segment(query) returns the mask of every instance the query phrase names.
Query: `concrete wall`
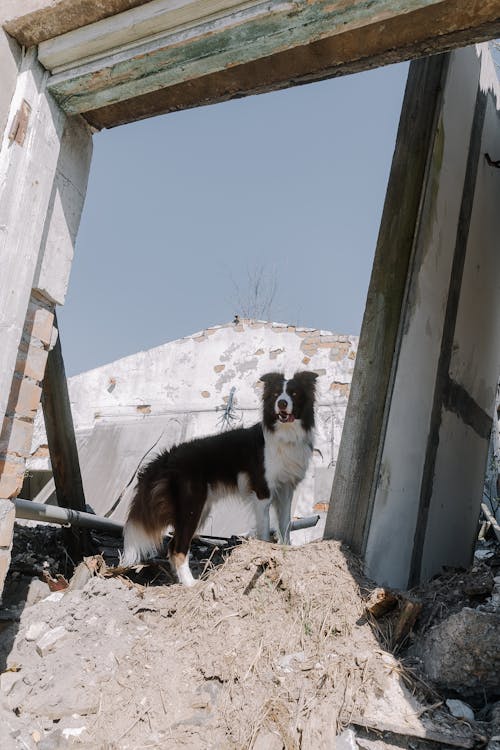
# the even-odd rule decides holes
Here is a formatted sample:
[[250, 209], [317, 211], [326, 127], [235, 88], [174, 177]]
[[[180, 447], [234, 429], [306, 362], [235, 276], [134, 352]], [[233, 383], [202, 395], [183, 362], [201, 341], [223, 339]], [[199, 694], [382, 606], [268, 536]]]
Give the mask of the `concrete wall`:
[[[4, 31], [0, 28], [0, 67], [2, 82], [0, 89], [0, 134], [5, 133], [12, 99], [15, 90], [21, 57], [21, 50], [17, 43], [7, 35]], [[14, 509], [12, 504], [7, 500], [2, 499], [2, 494], [0, 489], [0, 592], [10, 561], [10, 550], [12, 538], [12, 532], [14, 521]], [[4, 467], [0, 458], [0, 477]]]
[[74, 242], [84, 200], [92, 148], [90, 129], [81, 118], [68, 118], [46, 92], [46, 73], [36, 60], [36, 49], [20, 52], [5, 36], [0, 38], [0, 48], [5, 56], [11, 49], [11, 57], [6, 66], [8, 83], [13, 85], [10, 103], [7, 88], [1, 101], [4, 127], [0, 150], [0, 263], [2, 269], [0, 295], [0, 464], [0, 591], [9, 561], [14, 509], [8, 499], [16, 496], [23, 483], [26, 458], [29, 454], [34, 420], [39, 402], [47, 354], [53, 340], [53, 313], [55, 304], [63, 302], [69, 276]]
[[[471, 146], [479, 157], [473, 193], [470, 197], [468, 237], [463, 239], [467, 249], [462, 262], [461, 286], [451, 347], [449, 369], [449, 392], [444, 394], [435, 464], [433, 489], [427, 522], [427, 532], [421, 560], [422, 577], [428, 578], [445, 560], [448, 565], [463, 565], [463, 560], [471, 557], [484, 477], [487, 459], [487, 448], [496, 401], [496, 386], [500, 370], [500, 317], [497, 312], [500, 296], [500, 255], [499, 251], [500, 223], [498, 207], [500, 198], [500, 171], [488, 165], [483, 154], [500, 154], [500, 89], [491, 60], [484, 58], [475, 110], [477, 119], [481, 118], [483, 125]], [[462, 203], [462, 218], [466, 208]]]
[[[386, 378], [373, 397], [382, 404], [370, 432], [374, 439], [363, 453], [350, 458], [343, 454], [338, 467], [342, 477], [348, 475], [350, 461], [357, 460], [356, 468], [367, 467], [361, 502], [348, 496], [336, 476], [331, 511], [327, 524], [327, 533], [353, 539], [365, 556], [368, 572], [377, 582], [405, 588], [440, 571], [443, 565], [467, 566], [471, 561], [479, 514], [500, 363], [500, 325], [497, 308], [500, 291], [500, 258], [497, 251], [500, 223], [500, 172], [487, 165], [484, 153], [500, 154], [499, 87], [488, 49], [470, 47], [434, 60], [435, 79], [420, 107], [429, 113], [426, 129], [421, 122], [398, 136], [395, 159], [403, 166], [417, 139], [421, 138], [421, 181], [415, 186], [414, 171], [408, 168], [405, 174], [393, 172], [384, 211], [389, 224], [396, 212], [405, 210], [392, 190], [397, 181], [401, 197], [410, 183], [418, 201], [414, 201], [415, 222], [411, 233], [392, 236], [390, 246], [383, 231], [377, 252], [382, 269], [394, 246], [407, 253], [407, 269], [392, 287], [379, 275], [373, 275], [368, 300], [401, 295], [401, 308], [391, 319], [399, 325], [392, 328], [391, 355], [382, 365]], [[366, 368], [353, 376], [353, 394], [357, 390], [356, 379], [367, 384], [371, 377], [362, 331], [359, 356]], [[335, 504], [342, 520], [349, 511], [359, 519], [358, 529], [336, 527]], [[380, 348], [388, 350], [388, 327], [379, 330]], [[365, 406], [350, 402], [348, 409], [365, 411]], [[363, 430], [362, 418], [358, 414], [354, 432]], [[374, 324], [366, 315], [363, 326], [365, 330]], [[378, 364], [372, 358], [370, 366], [376, 370]], [[348, 416], [346, 431], [354, 423]]]
[[2, 85], [0, 88], [0, 133], [4, 133], [6, 125], [11, 102], [16, 85], [18, 72], [21, 59], [21, 49], [17, 43], [0, 28], [0, 67], [2, 78]]

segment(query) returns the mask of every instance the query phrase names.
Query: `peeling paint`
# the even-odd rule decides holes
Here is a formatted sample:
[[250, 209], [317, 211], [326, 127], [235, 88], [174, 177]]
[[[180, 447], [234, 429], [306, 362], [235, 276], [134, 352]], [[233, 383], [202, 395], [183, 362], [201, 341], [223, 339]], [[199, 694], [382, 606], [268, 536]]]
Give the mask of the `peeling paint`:
[[[73, 114], [112, 104], [137, 95], [143, 95], [159, 89], [247, 63], [368, 25], [379, 23], [416, 9], [415, 3], [408, 0], [378, 0], [376, 7], [371, 3], [344, 3], [340, 5], [318, 0], [311, 4], [303, 1], [296, 4], [297, 12], [290, 14], [290, 3], [262, 4], [262, 9], [251, 8], [226, 14], [223, 18], [193, 24], [190, 28], [166, 33], [162, 38], [124, 46], [124, 51], [115, 51], [103, 60], [102, 56], [94, 62], [80, 65], [73, 63], [73, 69], [53, 75], [49, 82], [49, 90], [67, 111]], [[420, 0], [417, 7], [424, 8], [438, 4], [439, 0]]]
[[[302, 516], [312, 513], [316, 469], [330, 466], [336, 461], [352, 370], [352, 360], [331, 361], [329, 348], [319, 349], [305, 363], [301, 345], [303, 341], [293, 326], [243, 320], [240, 325], [242, 333], [232, 324], [211, 328], [212, 334], [206, 336], [204, 331], [109, 364], [69, 379], [69, 390], [77, 435], [90, 434], [106, 425], [129, 425], [136, 421], [144, 430], [148, 425], [166, 425], [169, 419], [176, 419], [181, 426], [174, 431], [176, 441], [217, 432], [221, 410], [228, 401], [230, 390], [234, 387], [238, 424], [246, 426], [254, 423], [260, 419], [262, 384], [260, 376], [271, 369], [283, 371], [290, 378], [296, 370], [308, 368], [320, 374], [317, 383], [318, 398], [316, 444], [319, 451], [310, 472], [295, 494], [295, 513]], [[331, 346], [342, 345], [353, 351], [357, 349], [357, 338], [329, 333], [323, 334], [332, 338]], [[46, 442], [42, 417], [38, 415], [33, 451]], [[30, 458], [30, 468], [48, 468], [47, 458]], [[111, 392], [107, 390], [111, 377], [120, 385]], [[269, 352], [280, 352], [270, 365]], [[329, 388], [334, 380], [340, 384], [336, 391]], [[320, 341], [319, 331], [313, 340]], [[308, 336], [315, 333], [313, 329], [306, 332]]]

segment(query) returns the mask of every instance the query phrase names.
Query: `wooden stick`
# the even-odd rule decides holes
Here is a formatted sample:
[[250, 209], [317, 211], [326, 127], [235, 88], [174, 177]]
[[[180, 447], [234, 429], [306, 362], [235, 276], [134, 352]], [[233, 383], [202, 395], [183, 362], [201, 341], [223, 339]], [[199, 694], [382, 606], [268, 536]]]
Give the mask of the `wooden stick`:
[[482, 510], [488, 521], [491, 525], [499, 542], [500, 540], [500, 526], [497, 521], [495, 517], [491, 512], [486, 504], [482, 502], [481, 506]]

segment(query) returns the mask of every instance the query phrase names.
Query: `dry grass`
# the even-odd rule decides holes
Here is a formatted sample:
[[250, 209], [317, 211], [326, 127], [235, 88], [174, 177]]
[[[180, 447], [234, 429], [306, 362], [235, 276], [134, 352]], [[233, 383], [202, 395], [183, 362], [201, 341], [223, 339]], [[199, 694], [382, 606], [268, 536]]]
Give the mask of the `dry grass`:
[[382, 689], [386, 669], [379, 659], [379, 645], [366, 619], [360, 587], [363, 583], [357, 561], [348, 557], [335, 542], [314, 543], [302, 548], [289, 548], [250, 542], [237, 548], [223, 566], [211, 573], [207, 582], [189, 592], [176, 587], [163, 591], [171, 612], [175, 600], [175, 612], [171, 617], [170, 628], [183, 627], [181, 651], [187, 649], [203, 680], [218, 684], [216, 722], [232, 747], [251, 748], [259, 732], [266, 729], [279, 735], [287, 750], [300, 748], [302, 732], [318, 702], [325, 700], [336, 707], [338, 727], [348, 724], [354, 713], [362, 711], [367, 690]]

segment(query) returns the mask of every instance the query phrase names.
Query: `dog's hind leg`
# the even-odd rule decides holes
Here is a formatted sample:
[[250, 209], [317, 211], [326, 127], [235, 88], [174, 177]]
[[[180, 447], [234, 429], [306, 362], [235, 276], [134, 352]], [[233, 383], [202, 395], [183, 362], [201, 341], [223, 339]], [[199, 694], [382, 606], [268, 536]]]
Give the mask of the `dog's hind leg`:
[[139, 481], [136, 493], [132, 501], [124, 528], [124, 550], [119, 564], [129, 567], [154, 556], [161, 549], [163, 531], [171, 522], [171, 509], [168, 482], [165, 478], [151, 483], [146, 477], [142, 477]]
[[169, 546], [169, 557], [171, 565], [181, 584], [188, 587], [193, 586], [196, 582], [192, 575], [189, 565], [189, 550], [191, 541], [198, 527], [207, 496], [207, 486], [202, 483], [186, 483], [178, 487], [178, 494], [175, 505], [174, 534]]
[[196, 584], [196, 580], [192, 575], [189, 564], [189, 550], [185, 553], [175, 550], [173, 545], [169, 548], [169, 553], [171, 566], [179, 581], [183, 586], [190, 587]]

